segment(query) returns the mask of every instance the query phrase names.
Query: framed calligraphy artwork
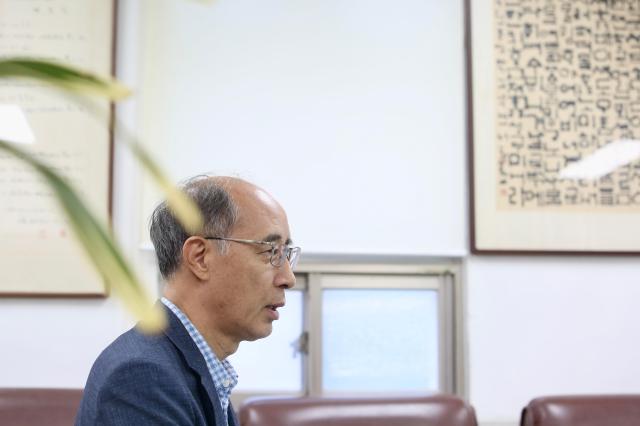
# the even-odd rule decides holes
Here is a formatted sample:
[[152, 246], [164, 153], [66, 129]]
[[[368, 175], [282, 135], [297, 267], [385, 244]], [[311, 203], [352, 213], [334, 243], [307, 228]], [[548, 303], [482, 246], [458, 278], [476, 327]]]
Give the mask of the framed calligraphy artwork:
[[[28, 166], [8, 155], [0, 153], [0, 296], [100, 297], [106, 294], [105, 281], [93, 268], [60, 210], [51, 190]], [[112, 137], [110, 126], [110, 104], [105, 101], [97, 105], [106, 114], [100, 120], [82, 104], [67, 97], [43, 84], [26, 80], [2, 79], [0, 83], [0, 104], [22, 111], [34, 140], [25, 146], [33, 155], [53, 167], [68, 179], [94, 213], [107, 224], [110, 219]], [[54, 0], [42, 1], [0, 0], [0, 50], [6, 57], [29, 57], [63, 62], [102, 75], [112, 75], [113, 64], [115, 9], [114, 0]]]
[[468, 66], [470, 181], [471, 185], [471, 248], [473, 253], [594, 253], [640, 254], [640, 82], [640, 0], [603, 1], [588, 0], [467, 0], [466, 19]]

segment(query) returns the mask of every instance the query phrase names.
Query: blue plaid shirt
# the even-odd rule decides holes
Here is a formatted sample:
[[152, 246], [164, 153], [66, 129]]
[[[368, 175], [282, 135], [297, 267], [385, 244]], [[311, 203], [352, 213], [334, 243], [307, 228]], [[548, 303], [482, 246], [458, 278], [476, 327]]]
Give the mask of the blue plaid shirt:
[[203, 356], [214, 383], [219, 398], [222, 406], [225, 420], [228, 425], [228, 411], [230, 394], [233, 388], [237, 384], [238, 376], [230, 363], [226, 360], [220, 361], [200, 333], [189, 319], [179, 308], [166, 298], [162, 297], [161, 301], [166, 306], [179, 318]]

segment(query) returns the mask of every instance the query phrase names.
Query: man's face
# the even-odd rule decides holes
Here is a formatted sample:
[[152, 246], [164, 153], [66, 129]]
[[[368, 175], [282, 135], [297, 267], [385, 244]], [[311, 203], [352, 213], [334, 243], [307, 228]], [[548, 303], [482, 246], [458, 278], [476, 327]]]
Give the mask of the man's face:
[[[271, 246], [256, 244], [228, 242], [228, 252], [223, 255], [217, 254], [216, 241], [210, 241], [211, 248], [216, 254], [212, 256], [213, 272], [206, 294], [206, 308], [211, 314], [211, 326], [226, 339], [238, 343], [245, 340], [254, 340], [268, 336], [272, 330], [272, 322], [278, 318], [277, 308], [285, 304], [285, 289], [295, 285], [295, 278], [289, 264], [285, 261], [279, 268], [270, 264]], [[290, 243], [290, 233], [286, 214], [277, 202], [262, 190], [252, 186], [231, 190], [232, 195], [239, 209], [238, 221], [230, 236], [234, 238], [267, 241], [272, 241], [278, 244]]]

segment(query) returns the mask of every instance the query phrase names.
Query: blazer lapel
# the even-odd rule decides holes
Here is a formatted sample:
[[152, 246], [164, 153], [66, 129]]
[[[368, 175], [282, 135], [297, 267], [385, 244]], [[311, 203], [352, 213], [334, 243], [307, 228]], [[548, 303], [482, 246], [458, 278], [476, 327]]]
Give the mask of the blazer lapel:
[[[214, 383], [203, 356], [195, 343], [178, 317], [169, 309], [159, 301], [167, 314], [168, 321], [168, 325], [164, 333], [172, 342], [183, 355], [189, 367], [199, 375], [202, 384], [206, 391], [213, 408], [216, 424], [225, 424], [224, 418], [222, 414], [222, 408]], [[230, 407], [229, 411], [233, 411]]]
[[240, 424], [235, 413], [235, 411], [231, 403], [229, 403], [228, 414], [228, 425], [231, 426], [236, 426], [240, 425]]

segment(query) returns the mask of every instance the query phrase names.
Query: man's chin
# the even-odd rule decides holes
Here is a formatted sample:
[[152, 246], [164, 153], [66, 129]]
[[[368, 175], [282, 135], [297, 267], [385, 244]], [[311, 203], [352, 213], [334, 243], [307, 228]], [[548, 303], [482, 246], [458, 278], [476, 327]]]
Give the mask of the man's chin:
[[261, 339], [269, 336], [272, 332], [272, 327], [270, 323], [269, 326], [270, 327], [259, 330], [257, 330], [245, 339], [247, 341], [253, 341]]

